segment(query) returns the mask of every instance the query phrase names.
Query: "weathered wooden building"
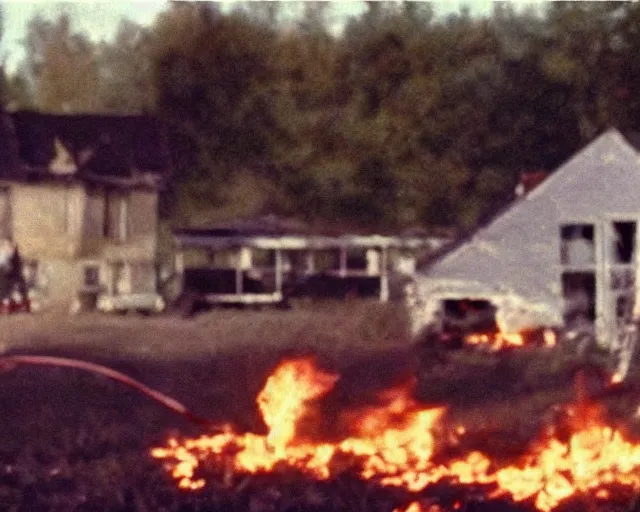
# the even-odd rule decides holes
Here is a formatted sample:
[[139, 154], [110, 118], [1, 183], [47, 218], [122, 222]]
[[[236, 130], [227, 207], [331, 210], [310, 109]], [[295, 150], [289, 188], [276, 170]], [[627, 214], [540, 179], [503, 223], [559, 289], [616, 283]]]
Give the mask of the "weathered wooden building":
[[81, 115], [48, 115], [32, 112], [1, 113], [0, 147], [0, 238], [12, 240], [19, 249], [25, 265], [25, 275], [43, 307], [68, 309], [79, 305], [82, 300], [136, 294], [154, 294], [156, 290], [156, 256], [159, 188], [170, 171], [170, 160], [164, 131], [157, 121], [148, 117]]
[[640, 153], [617, 131], [612, 129], [603, 133], [530, 192], [523, 195], [490, 222], [445, 251], [429, 265], [418, 271], [410, 299], [414, 333], [418, 333], [428, 325], [436, 325], [455, 309], [456, 302], [469, 300], [495, 307], [498, 326], [505, 331], [515, 332], [537, 327], [560, 326], [575, 318], [594, 324], [601, 340], [612, 339], [607, 334], [620, 318], [627, 316], [639, 302], [635, 300], [637, 286], [640, 209]]
[[[240, 219], [205, 229], [178, 229], [174, 234], [176, 245], [176, 267], [183, 290], [199, 296], [202, 301], [214, 304], [224, 303], [239, 304], [277, 304], [293, 297], [376, 297], [383, 301], [389, 300], [394, 294], [394, 285], [406, 282], [408, 274], [412, 276], [417, 255], [434, 250], [442, 243], [441, 239], [407, 233], [403, 235], [351, 234], [314, 230], [302, 224], [273, 216], [266, 216], [250, 219]], [[401, 291], [394, 295], [401, 298]]]

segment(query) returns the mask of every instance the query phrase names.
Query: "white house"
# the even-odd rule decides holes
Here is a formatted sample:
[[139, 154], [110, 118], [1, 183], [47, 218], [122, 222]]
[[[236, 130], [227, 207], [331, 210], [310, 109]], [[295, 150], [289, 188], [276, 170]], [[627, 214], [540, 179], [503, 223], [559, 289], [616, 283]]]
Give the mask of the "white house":
[[560, 326], [575, 315], [594, 323], [600, 334], [605, 334], [619, 316], [629, 315], [635, 304], [635, 286], [638, 262], [638, 223], [640, 219], [640, 155], [618, 131], [611, 128], [581, 150], [530, 193], [519, 198], [504, 212], [444, 253], [429, 266], [418, 270], [409, 303], [414, 334], [447, 315], [445, 305], [465, 299], [488, 302], [497, 308], [496, 319], [502, 330], [514, 332], [529, 328]]

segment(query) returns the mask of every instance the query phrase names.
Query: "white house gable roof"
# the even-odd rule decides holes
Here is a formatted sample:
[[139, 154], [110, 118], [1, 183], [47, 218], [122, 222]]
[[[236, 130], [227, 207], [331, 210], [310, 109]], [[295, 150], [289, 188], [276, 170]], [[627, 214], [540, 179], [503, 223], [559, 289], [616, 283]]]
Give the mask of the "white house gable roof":
[[510, 208], [472, 236], [469, 240], [447, 254], [422, 272], [425, 277], [431, 279], [454, 279], [484, 282], [493, 289], [499, 283], [526, 295], [547, 296], [557, 287], [557, 267], [559, 255], [559, 226], [564, 222], [594, 219], [604, 213], [640, 216], [640, 155], [614, 128], [601, 135], [559, 168], [530, 194], [516, 201]]

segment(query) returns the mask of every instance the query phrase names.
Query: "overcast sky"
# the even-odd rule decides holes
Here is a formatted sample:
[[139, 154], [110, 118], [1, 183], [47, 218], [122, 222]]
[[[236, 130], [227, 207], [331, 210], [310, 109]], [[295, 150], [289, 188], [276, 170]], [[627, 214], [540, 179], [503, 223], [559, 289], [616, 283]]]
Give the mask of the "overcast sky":
[[[60, 3], [50, 1], [4, 0], [2, 4], [4, 19], [4, 32], [1, 52], [6, 59], [7, 68], [11, 73], [23, 55], [21, 43], [25, 35], [25, 29], [28, 22], [35, 14], [39, 13], [46, 17], [54, 18], [66, 11], [72, 16], [72, 29], [87, 32], [94, 40], [107, 39], [113, 35], [121, 18], [126, 17], [141, 24], [150, 24], [158, 13], [166, 7], [168, 2], [159, 0], [99, 1], [79, 1]], [[470, 0], [465, 2], [457, 0], [440, 0], [435, 3], [438, 13], [456, 12], [461, 4], [469, 5], [473, 14], [485, 14], [491, 10], [491, 0]], [[359, 14], [364, 8], [364, 3], [356, 1], [332, 2], [333, 9], [339, 17], [345, 19], [350, 15]], [[225, 3], [230, 6], [233, 1]]]

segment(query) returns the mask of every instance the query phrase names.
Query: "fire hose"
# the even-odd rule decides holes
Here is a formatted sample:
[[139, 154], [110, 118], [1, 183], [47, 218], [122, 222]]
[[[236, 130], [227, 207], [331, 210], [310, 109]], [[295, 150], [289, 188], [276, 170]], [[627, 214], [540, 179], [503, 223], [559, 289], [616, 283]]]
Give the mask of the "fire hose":
[[50, 356], [26, 355], [1, 355], [0, 360], [0, 371], [9, 371], [19, 365], [30, 365], [64, 367], [79, 369], [104, 376], [129, 386], [158, 402], [170, 410], [199, 425], [205, 426], [213, 430], [224, 431], [224, 427], [206, 418], [201, 417], [193, 413], [184, 405], [178, 401], [150, 387], [131, 377], [113, 369], [102, 365], [85, 361], [69, 358]]
[[[0, 372], [9, 371], [20, 365], [53, 366], [79, 369], [106, 377], [129, 386], [154, 400], [173, 412], [200, 426], [206, 427], [208, 431], [221, 433], [227, 431], [227, 427], [210, 419], [201, 417], [192, 412], [183, 404], [171, 397], [146, 385], [139, 381], [123, 373], [106, 366], [86, 361], [70, 358], [51, 356], [29, 355], [0, 355]], [[629, 392], [634, 387], [623, 386], [622, 382], [611, 380], [608, 385], [597, 394], [601, 398], [611, 393]], [[640, 418], [640, 407], [637, 414]], [[592, 395], [592, 399], [597, 397]]]

